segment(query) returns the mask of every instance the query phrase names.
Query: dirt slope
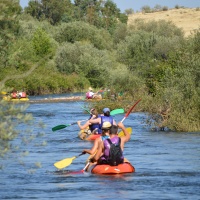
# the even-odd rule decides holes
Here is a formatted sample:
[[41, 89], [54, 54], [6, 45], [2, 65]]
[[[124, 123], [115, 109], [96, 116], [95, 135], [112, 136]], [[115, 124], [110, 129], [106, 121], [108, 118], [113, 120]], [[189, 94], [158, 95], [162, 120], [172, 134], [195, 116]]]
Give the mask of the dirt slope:
[[196, 8], [191, 9], [187, 8], [183, 8], [179, 9], [172, 9], [167, 11], [163, 11], [151, 13], [136, 13], [128, 16], [128, 24], [130, 24], [134, 22], [134, 20], [138, 18], [143, 19], [146, 21], [151, 20], [165, 20], [172, 21], [177, 27], [182, 28], [184, 32], [186, 37], [191, 34], [191, 31], [200, 28], [200, 10], [197, 11]]

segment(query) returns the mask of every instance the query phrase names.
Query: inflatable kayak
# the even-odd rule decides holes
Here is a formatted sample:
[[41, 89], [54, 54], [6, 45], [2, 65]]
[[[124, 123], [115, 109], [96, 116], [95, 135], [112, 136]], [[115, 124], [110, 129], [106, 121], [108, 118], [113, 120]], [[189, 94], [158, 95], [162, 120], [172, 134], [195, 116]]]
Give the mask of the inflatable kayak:
[[89, 134], [88, 129], [84, 129], [86, 130], [82, 130], [78, 133], [78, 137], [83, 140], [89, 141], [93, 141], [97, 138], [101, 136], [101, 134]]
[[125, 163], [120, 164], [117, 166], [111, 166], [107, 164], [97, 165], [99, 164], [92, 165], [88, 167], [87, 172], [89, 172], [93, 174], [105, 174], [109, 175], [118, 174], [131, 173], [135, 172], [135, 168], [128, 162], [123, 162]]
[[29, 101], [29, 98], [25, 97], [27, 98], [11, 98], [8, 96], [4, 96], [3, 99], [5, 101], [11, 101], [16, 102], [25, 101]]

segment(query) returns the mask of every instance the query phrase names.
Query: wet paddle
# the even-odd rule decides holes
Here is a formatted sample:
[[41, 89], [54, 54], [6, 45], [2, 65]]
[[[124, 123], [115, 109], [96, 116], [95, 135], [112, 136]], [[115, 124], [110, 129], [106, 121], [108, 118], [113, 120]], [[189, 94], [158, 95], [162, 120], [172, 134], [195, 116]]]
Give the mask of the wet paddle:
[[134, 108], [141, 100], [140, 98], [127, 112], [124, 117], [121, 121], [122, 122], [126, 119]]
[[[73, 122], [73, 123], [65, 125], [58, 125], [52, 128], [52, 130], [53, 132], [58, 130], [63, 129], [67, 127], [72, 125], [77, 124], [77, 122]], [[80, 121], [81, 122], [89, 120], [88, 119]]]
[[67, 158], [62, 160], [55, 163], [54, 162], [54, 166], [58, 169], [62, 169], [70, 165], [74, 159], [75, 159], [81, 156], [82, 155], [86, 154], [84, 153], [82, 153], [78, 155], [71, 158]]
[[114, 109], [116, 110], [112, 110], [110, 113], [111, 116], [118, 114], [123, 114], [124, 113], [124, 109]]

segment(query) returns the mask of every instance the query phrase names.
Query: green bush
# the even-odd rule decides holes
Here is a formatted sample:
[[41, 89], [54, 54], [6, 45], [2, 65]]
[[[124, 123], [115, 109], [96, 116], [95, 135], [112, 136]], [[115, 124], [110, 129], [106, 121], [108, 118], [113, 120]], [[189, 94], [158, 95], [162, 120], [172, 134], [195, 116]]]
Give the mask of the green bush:
[[64, 42], [68, 42], [73, 43], [77, 41], [87, 41], [94, 45], [94, 47], [98, 48], [99, 49], [111, 49], [113, 45], [111, 36], [110, 35], [107, 31], [102, 29], [98, 29], [94, 26], [87, 24], [89, 23], [79, 22], [72, 22], [74, 23], [61, 24], [57, 29], [57, 34], [55, 35], [55, 39], [60, 43]]

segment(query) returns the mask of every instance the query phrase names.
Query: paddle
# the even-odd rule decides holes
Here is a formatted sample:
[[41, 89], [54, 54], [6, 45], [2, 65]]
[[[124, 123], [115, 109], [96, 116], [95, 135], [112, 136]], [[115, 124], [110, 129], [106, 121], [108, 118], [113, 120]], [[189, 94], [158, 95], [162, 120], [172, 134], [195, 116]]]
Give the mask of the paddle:
[[78, 155], [71, 158], [67, 158], [62, 160], [55, 163], [54, 164], [55, 167], [59, 169], [62, 169], [70, 165], [74, 159], [75, 159], [81, 156], [82, 155], [86, 154], [84, 153], [82, 153]]
[[78, 102], [77, 102], [82, 109], [86, 111], [90, 114], [90, 111], [88, 110], [84, 107]]
[[121, 121], [122, 122], [126, 119], [134, 108], [141, 100], [140, 98], [127, 112], [124, 117]]
[[118, 114], [123, 114], [124, 113], [124, 109], [114, 109], [116, 110], [112, 110], [110, 113], [111, 116]]
[[[62, 160], [55, 163], [54, 164], [55, 167], [59, 169], [62, 169], [70, 165], [74, 159], [78, 158], [80, 156], [85, 154], [83, 153], [82, 153], [77, 156], [75, 156], [71, 158], [67, 158]], [[126, 128], [126, 129], [130, 135], [132, 133], [132, 129], [133, 128], [130, 127]], [[118, 134], [119, 138], [120, 137], [124, 136], [123, 130], [122, 132], [121, 130]], [[81, 171], [83, 171], [87, 168], [87, 164], [86, 167]], [[93, 157], [94, 155], [91, 156], [90, 154], [90, 157]]]
[[[72, 125], [77, 124], [77, 122], [73, 122], [73, 123], [65, 125], [58, 125], [52, 128], [52, 130], [53, 132], [58, 130], [63, 129], [67, 127]], [[124, 111], [123, 109], [114, 109], [116, 110], [112, 110], [110, 113], [112, 116], [117, 114], [121, 114], [125, 112]], [[80, 122], [89, 120], [87, 119], [85, 120], [80, 121]]]
[[[58, 130], [63, 129], [67, 127], [72, 125], [77, 124], [77, 122], [73, 122], [73, 123], [65, 125], [58, 125], [52, 128], [52, 130], [53, 132]], [[88, 119], [80, 121], [81, 122], [89, 120]]]

